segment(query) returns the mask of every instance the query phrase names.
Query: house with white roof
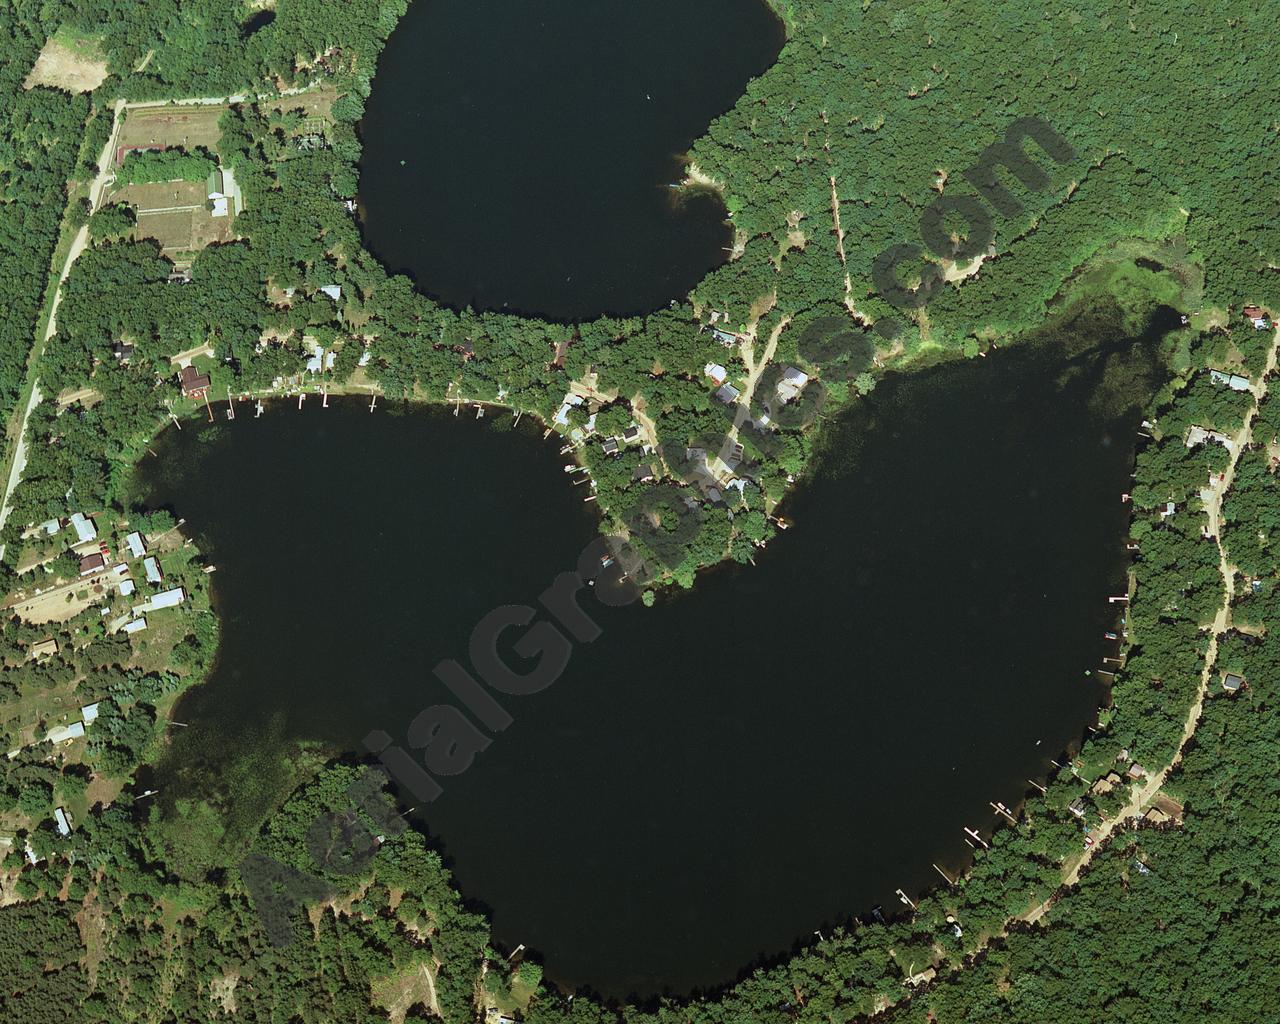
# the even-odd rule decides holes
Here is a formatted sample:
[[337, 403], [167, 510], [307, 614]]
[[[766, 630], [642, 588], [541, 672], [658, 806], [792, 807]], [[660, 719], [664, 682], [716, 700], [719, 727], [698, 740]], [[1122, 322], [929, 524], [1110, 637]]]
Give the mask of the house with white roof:
[[84, 543], [96, 539], [97, 535], [96, 527], [92, 519], [79, 512], [71, 514], [70, 523], [76, 534], [78, 543]]
[[179, 606], [185, 599], [185, 591], [181, 586], [167, 591], [154, 595], [135, 609], [135, 613], [143, 613], [160, 609]]
[[795, 367], [786, 367], [781, 379], [776, 386], [776, 391], [780, 399], [784, 404], [796, 397], [809, 381], [809, 376]]
[[74, 722], [66, 725], [56, 726], [48, 731], [46, 737], [47, 741], [56, 744], [67, 742], [73, 739], [82, 738], [85, 734], [85, 725], [81, 722]]

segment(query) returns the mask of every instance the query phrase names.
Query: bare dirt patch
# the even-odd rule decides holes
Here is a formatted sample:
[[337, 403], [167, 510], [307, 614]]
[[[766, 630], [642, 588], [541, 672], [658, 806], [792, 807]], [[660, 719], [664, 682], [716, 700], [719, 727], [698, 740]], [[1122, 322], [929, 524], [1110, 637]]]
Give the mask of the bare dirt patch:
[[109, 574], [103, 573], [91, 579], [74, 581], [46, 589], [40, 594], [23, 595], [11, 604], [12, 612], [27, 622], [34, 624], [65, 621], [85, 610], [107, 595], [105, 584]]
[[82, 48], [85, 52], [77, 53], [70, 45], [51, 37], [43, 47], [24, 83], [26, 89], [41, 86], [63, 89], [75, 93], [81, 93], [95, 90], [108, 76], [107, 60], [95, 56], [93, 48], [87, 46]]

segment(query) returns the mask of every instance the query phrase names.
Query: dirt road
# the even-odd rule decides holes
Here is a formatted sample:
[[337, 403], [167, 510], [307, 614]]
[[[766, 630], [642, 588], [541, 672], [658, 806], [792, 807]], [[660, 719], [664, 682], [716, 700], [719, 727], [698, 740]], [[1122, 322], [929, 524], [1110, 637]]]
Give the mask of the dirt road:
[[1171, 761], [1160, 770], [1151, 774], [1120, 811], [1104, 821], [1092, 834], [1094, 842], [1072, 861], [1057, 889], [1041, 903], [1008, 920], [998, 932], [984, 939], [978, 949], [984, 948], [993, 939], [1007, 936], [1010, 926], [1017, 922], [1037, 923], [1067, 890], [1078, 882], [1084, 870], [1098, 852], [1116, 832], [1134, 822], [1142, 815], [1181, 761], [1185, 750], [1197, 727], [1216, 672], [1216, 658], [1220, 637], [1231, 628], [1231, 607], [1233, 602], [1235, 566], [1229, 562], [1220, 534], [1222, 504], [1232, 485], [1240, 459], [1252, 440], [1253, 426], [1258, 410], [1268, 391], [1268, 379], [1275, 371], [1280, 360], [1280, 328], [1276, 329], [1264, 372], [1250, 387], [1254, 400], [1241, 428], [1232, 440], [1230, 463], [1223, 475], [1202, 492], [1212, 536], [1217, 546], [1224, 596], [1210, 627], [1209, 641], [1196, 695], [1189, 708], [1177, 749]]

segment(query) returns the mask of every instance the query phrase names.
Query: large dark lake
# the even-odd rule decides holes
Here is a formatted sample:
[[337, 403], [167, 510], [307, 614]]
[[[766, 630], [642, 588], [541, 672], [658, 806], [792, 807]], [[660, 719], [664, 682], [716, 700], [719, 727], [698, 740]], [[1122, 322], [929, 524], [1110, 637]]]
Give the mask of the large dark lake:
[[381, 57], [364, 117], [360, 196], [366, 243], [390, 270], [409, 272], [423, 291], [453, 306], [525, 312], [563, 321], [650, 311], [682, 295], [724, 258], [733, 238], [721, 200], [707, 192], [680, 198], [667, 186], [683, 177], [682, 155], [715, 117], [732, 107], [750, 79], [768, 69], [783, 43], [782, 25], [761, 0], [591, 0], [542, 0], [536, 4], [498, 0], [417, 0], [397, 27]]
[[[425, 812], [423, 824], [451, 861], [463, 894], [489, 907], [500, 945], [526, 944], [545, 958], [551, 978], [613, 994], [683, 992], [728, 981], [757, 958], [778, 955], [821, 928], [937, 882], [931, 861], [958, 868], [968, 852], [961, 828], [992, 825], [991, 799], [1014, 804], [1054, 755], [1080, 737], [1103, 695], [1094, 678], [1115, 613], [1105, 598], [1125, 587], [1128, 484], [1139, 411], [1154, 388], [1153, 344], [1113, 338], [1076, 350], [1079, 337], [1107, 337], [1106, 327], [1087, 322], [1037, 342], [888, 379], [829, 430], [823, 465], [788, 504], [793, 525], [750, 567], [717, 570], [654, 606], [609, 610], [587, 598], [604, 635], [576, 649], [565, 675], [541, 695], [504, 699], [516, 720]], [[151, 502], [177, 510], [218, 570], [212, 581], [225, 628], [214, 678], [182, 699], [175, 745], [159, 773], [165, 794], [218, 797], [231, 812], [257, 816], [277, 795], [299, 740], [342, 752], [377, 727], [403, 743], [408, 722], [430, 703], [457, 703], [429, 672], [443, 658], [468, 662], [468, 638], [479, 619], [500, 604], [532, 603], [558, 572], [571, 568], [595, 529], [592, 510], [564, 472], [557, 441], [438, 410], [313, 403], [270, 405], [265, 416], [165, 431], [142, 466]]]

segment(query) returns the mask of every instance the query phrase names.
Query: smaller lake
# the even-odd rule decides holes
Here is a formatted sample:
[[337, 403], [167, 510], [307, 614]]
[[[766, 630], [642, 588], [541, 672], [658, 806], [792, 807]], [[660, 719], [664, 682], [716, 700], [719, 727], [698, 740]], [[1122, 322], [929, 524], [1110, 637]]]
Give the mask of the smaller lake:
[[682, 155], [714, 118], [733, 106], [749, 80], [769, 68], [783, 44], [782, 25], [761, 0], [647, 0], [543, 0], [535, 4], [494, 0], [418, 0], [399, 24], [381, 56], [362, 126], [360, 197], [366, 244], [392, 272], [408, 272], [424, 292], [452, 306], [527, 313], [564, 321], [651, 311], [684, 294], [725, 257], [733, 238], [721, 200], [707, 192], [680, 196], [667, 186], [683, 177]]

